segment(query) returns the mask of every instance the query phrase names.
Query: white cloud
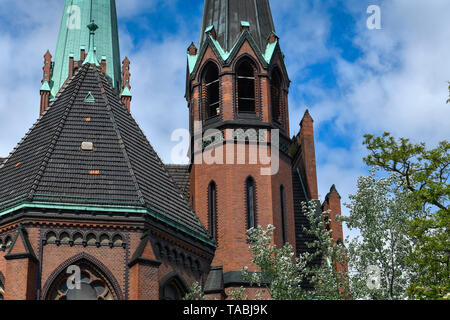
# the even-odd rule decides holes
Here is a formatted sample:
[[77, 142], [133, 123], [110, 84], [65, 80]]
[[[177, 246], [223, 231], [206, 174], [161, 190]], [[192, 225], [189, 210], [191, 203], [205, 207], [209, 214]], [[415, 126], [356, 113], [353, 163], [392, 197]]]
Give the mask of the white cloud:
[[[290, 0], [275, 4], [274, 12], [279, 20], [275, 22], [292, 80], [290, 102], [292, 131], [298, 130], [298, 123], [303, 112], [308, 107], [315, 121], [318, 168], [319, 192], [323, 199], [332, 184], [336, 185], [343, 198], [343, 203], [348, 201], [348, 195], [356, 191], [357, 176], [368, 173], [362, 161], [365, 151], [361, 144], [363, 134], [370, 133], [378, 134], [388, 131], [399, 137], [405, 137], [431, 145], [450, 137], [449, 105], [444, 104], [448, 96], [447, 82], [450, 78], [450, 21], [448, 17], [450, 2], [445, 0], [427, 1], [415, 0], [407, 1], [397, 0], [377, 2], [381, 7], [383, 29], [370, 31], [366, 28], [367, 8], [373, 1], [352, 0], [333, 4], [337, 6], [345, 6], [356, 22], [356, 35], [352, 40], [355, 47], [361, 50], [362, 56], [353, 63], [344, 59], [345, 52], [329, 43], [327, 38], [335, 31], [331, 19], [333, 7], [330, 2], [318, 1], [311, 5], [307, 1], [301, 2]], [[334, 65], [337, 87], [330, 89], [323, 86], [323, 75], [307, 74], [307, 66], [329, 60]], [[341, 141], [326, 139], [324, 130], [328, 130], [331, 136], [341, 137], [346, 140], [347, 149], [340, 149]], [[306, 105], [305, 93], [314, 101], [312, 105]], [[346, 215], [349, 210], [342, 206], [343, 211]]]
[[[39, 92], [42, 76], [43, 56], [48, 49], [52, 50], [55, 46], [60, 20], [60, 15], [55, 15], [53, 11], [42, 10], [42, 6], [39, 2], [25, 1], [3, 1], [0, 4], [0, 52], [0, 61], [2, 61], [2, 77], [0, 77], [0, 157], [8, 155], [39, 116]], [[49, 5], [55, 8], [60, 8], [59, 12], [62, 12], [62, 4], [58, 1], [50, 1]], [[14, 11], [14, 15], [7, 14]]]
[[188, 121], [189, 117], [187, 105], [184, 95], [186, 72], [186, 37], [180, 36], [174, 37], [168, 37], [160, 43], [145, 42], [139, 50], [129, 54], [132, 75], [131, 80], [133, 98], [131, 106], [131, 112], [153, 145], [164, 161], [170, 162], [171, 150], [177, 144], [170, 142], [171, 135], [174, 130], [181, 128], [188, 128]]

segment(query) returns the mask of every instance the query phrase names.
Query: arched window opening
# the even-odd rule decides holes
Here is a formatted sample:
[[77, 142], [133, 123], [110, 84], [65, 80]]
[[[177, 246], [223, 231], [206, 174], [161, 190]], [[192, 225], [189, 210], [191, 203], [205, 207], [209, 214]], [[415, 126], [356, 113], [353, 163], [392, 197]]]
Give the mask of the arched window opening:
[[209, 206], [208, 205], [209, 211], [209, 229], [210, 233], [213, 238], [213, 239], [217, 240], [218, 236], [217, 227], [217, 193], [216, 184], [212, 181], [209, 186], [208, 196]]
[[173, 278], [165, 284], [162, 288], [162, 295], [161, 299], [164, 300], [182, 300], [185, 296], [187, 294], [187, 290], [184, 287], [179, 279], [175, 277], [176, 278]]
[[110, 244], [110, 239], [108, 235], [104, 234], [102, 236], [101, 234], [100, 240], [100, 244], [103, 246], [109, 246]]
[[273, 120], [280, 122], [281, 122], [282, 104], [282, 80], [280, 72], [278, 68], [277, 68], [273, 71], [271, 81], [271, 98], [272, 116]]
[[254, 179], [250, 177], [250, 178], [247, 179], [246, 184], [246, 197], [247, 201], [246, 205], [247, 211], [247, 229], [251, 229], [256, 227], [257, 226], [256, 219], [256, 200], [255, 183]]
[[60, 238], [59, 239], [62, 244], [68, 244], [70, 241], [70, 235], [68, 233], [64, 232], [60, 235]]
[[121, 247], [123, 244], [123, 240], [121, 236], [119, 235], [117, 235], [113, 237], [113, 246], [116, 247]]
[[79, 282], [77, 282], [77, 272], [67, 273], [68, 269], [64, 269], [51, 286], [46, 298], [48, 300], [79, 300], [83, 301], [94, 300], [117, 300], [118, 298], [109, 280], [94, 266], [89, 261], [83, 260], [72, 265], [79, 268]]
[[77, 245], [81, 245], [83, 242], [83, 235], [80, 233], [76, 233], [73, 238], [74, 244]]
[[96, 245], [97, 239], [95, 235], [93, 234], [88, 234], [87, 239], [87, 245], [93, 246]]
[[285, 204], [286, 206], [285, 195], [285, 191], [284, 186], [281, 186], [280, 188], [280, 192], [281, 212], [281, 220], [282, 240], [284, 245], [288, 240], [286, 222], [286, 209]]
[[56, 243], [57, 237], [55, 233], [53, 232], [49, 232], [48, 234], [47, 232], [46, 239], [47, 243], [52, 244]]
[[8, 236], [5, 241], [5, 244], [4, 244], [7, 250], [8, 249], [11, 247], [12, 243], [11, 237]]
[[203, 80], [203, 84], [202, 88], [203, 92], [204, 106], [206, 114], [207, 119], [209, 119], [218, 116], [220, 113], [220, 88], [219, 71], [217, 67], [214, 63], [209, 63], [206, 68], [204, 73]]
[[255, 92], [255, 70], [252, 64], [246, 59], [239, 64], [237, 71], [238, 95], [238, 107], [239, 113], [255, 113], [256, 109]]

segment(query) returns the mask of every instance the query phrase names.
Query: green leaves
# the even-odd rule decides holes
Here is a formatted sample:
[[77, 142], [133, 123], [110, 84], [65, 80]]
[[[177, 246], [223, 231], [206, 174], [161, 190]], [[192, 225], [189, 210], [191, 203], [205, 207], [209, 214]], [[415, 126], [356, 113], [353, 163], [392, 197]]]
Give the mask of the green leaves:
[[[414, 272], [411, 276], [410, 283], [407, 293], [410, 298], [417, 299], [440, 299], [444, 297], [449, 297], [450, 287], [450, 235], [449, 231], [450, 221], [450, 212], [449, 208], [450, 188], [448, 181], [450, 172], [450, 143], [446, 140], [441, 142], [433, 149], [427, 149], [425, 143], [413, 144], [407, 139], [401, 138], [396, 140], [389, 133], [385, 133], [380, 137], [366, 135], [364, 143], [370, 154], [364, 159], [367, 164], [375, 169], [384, 171], [395, 176], [398, 181], [398, 188], [409, 193], [408, 197], [401, 201], [408, 204], [407, 211], [409, 215], [407, 222], [408, 229], [407, 234], [413, 244], [407, 261], [408, 267], [415, 267]], [[421, 209], [425, 214], [419, 217], [413, 214]]]
[[203, 290], [201, 285], [197, 282], [194, 282], [192, 286], [190, 291], [183, 299], [183, 300], [188, 301], [196, 301], [205, 300]]
[[[349, 196], [351, 202], [345, 205], [350, 209], [350, 216], [345, 218], [348, 227], [358, 231], [360, 236], [348, 242], [349, 254], [349, 265], [351, 272], [352, 296], [357, 299], [404, 299], [406, 290], [414, 271], [413, 266], [408, 264], [407, 260], [413, 247], [413, 243], [408, 235], [408, 222], [417, 217], [421, 217], [421, 211], [411, 211], [410, 192], [401, 188], [402, 179], [398, 175], [392, 174], [386, 178], [377, 178], [373, 169], [368, 177], [359, 177], [357, 187], [357, 193]], [[375, 290], [367, 287], [368, 269], [372, 266], [378, 267], [381, 271], [380, 288]]]
[[348, 284], [345, 267], [346, 249], [340, 244], [335, 244], [331, 236], [331, 230], [327, 230], [325, 226], [330, 223], [327, 212], [322, 215], [317, 215], [317, 203], [302, 204], [310, 226], [305, 228], [305, 232], [313, 239], [308, 244], [312, 253], [305, 252], [296, 258], [292, 245], [286, 244], [281, 249], [271, 243], [274, 229], [270, 224], [265, 231], [261, 226], [248, 231], [248, 240], [254, 257], [252, 263], [259, 267], [260, 272], [249, 272], [247, 267], [243, 268], [243, 277], [253, 285], [267, 288], [273, 300], [281, 300], [342, 299], [348, 298]]
[[411, 196], [416, 206], [434, 206], [441, 210], [449, 212], [448, 205], [450, 194], [450, 188], [448, 182], [450, 171], [450, 143], [447, 141], [442, 141], [435, 149], [427, 150], [425, 143], [415, 144], [411, 143], [408, 139], [401, 138], [396, 141], [389, 133], [385, 133], [380, 137], [375, 137], [371, 135], [365, 135], [365, 140], [363, 143], [369, 151], [369, 155], [364, 160], [366, 164], [375, 168], [391, 173], [397, 174], [403, 179], [402, 184], [403, 188], [411, 191]]

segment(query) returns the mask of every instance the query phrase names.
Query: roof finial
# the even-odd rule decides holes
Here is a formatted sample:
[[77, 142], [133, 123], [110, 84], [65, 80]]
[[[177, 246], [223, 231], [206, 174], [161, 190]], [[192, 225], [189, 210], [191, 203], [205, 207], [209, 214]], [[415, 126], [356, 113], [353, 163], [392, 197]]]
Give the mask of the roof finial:
[[87, 26], [90, 31], [90, 37], [89, 35], [90, 42], [88, 55], [85, 60], [83, 64], [83, 65], [89, 63], [89, 64], [93, 64], [99, 67], [100, 65], [98, 61], [94, 50], [95, 46], [95, 31], [100, 27], [94, 23], [93, 19], [90, 24]]

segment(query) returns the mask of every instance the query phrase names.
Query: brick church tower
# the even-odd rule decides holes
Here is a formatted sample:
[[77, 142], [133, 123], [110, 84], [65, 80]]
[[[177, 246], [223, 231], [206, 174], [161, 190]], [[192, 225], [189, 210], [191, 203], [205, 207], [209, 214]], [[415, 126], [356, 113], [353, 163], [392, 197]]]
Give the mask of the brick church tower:
[[[246, 230], [261, 224], [264, 228], [270, 224], [275, 226], [274, 242], [278, 247], [289, 241], [298, 252], [308, 249], [305, 243], [308, 239], [303, 236], [303, 227], [307, 222], [301, 210], [301, 201], [318, 199], [313, 120], [307, 111], [301, 122], [299, 134], [292, 140], [290, 136], [288, 98], [290, 82], [268, 0], [245, 1], [239, 0], [205, 0], [199, 47], [192, 44], [188, 49], [187, 99], [190, 117], [190, 128], [192, 137], [190, 174], [190, 199], [194, 209], [217, 243], [217, 247], [206, 289], [213, 299], [224, 296], [229, 289], [249, 285], [242, 279], [240, 270], [247, 265], [252, 272], [258, 270], [250, 264], [252, 256], [246, 237]], [[328, 198], [334, 201], [323, 205], [335, 210], [340, 204], [337, 193], [331, 192]], [[272, 170], [267, 170], [266, 155], [270, 159]]]

